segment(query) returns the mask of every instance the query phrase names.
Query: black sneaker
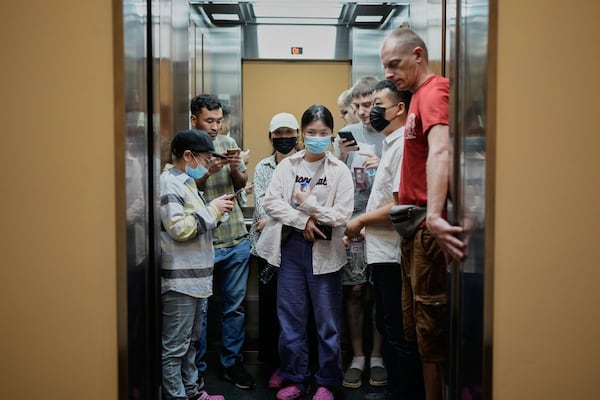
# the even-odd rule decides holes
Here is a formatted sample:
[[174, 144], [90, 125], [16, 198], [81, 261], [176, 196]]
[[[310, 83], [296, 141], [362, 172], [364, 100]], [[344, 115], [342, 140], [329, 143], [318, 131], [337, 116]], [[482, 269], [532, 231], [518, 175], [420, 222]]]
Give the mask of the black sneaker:
[[255, 386], [255, 382], [253, 377], [247, 372], [242, 362], [239, 361], [230, 367], [225, 368], [223, 378], [231, 382], [237, 387], [241, 389], [250, 389]]
[[386, 389], [382, 392], [370, 393], [366, 394], [363, 398], [363, 400], [389, 400], [398, 399], [394, 397], [393, 397], [391, 392]]

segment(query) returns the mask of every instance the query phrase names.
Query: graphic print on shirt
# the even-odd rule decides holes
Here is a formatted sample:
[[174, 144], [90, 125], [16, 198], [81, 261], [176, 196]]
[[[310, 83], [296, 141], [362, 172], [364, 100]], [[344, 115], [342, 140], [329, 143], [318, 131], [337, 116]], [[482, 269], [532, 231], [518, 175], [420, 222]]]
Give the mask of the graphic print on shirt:
[[[318, 205], [325, 205], [327, 197], [327, 180], [323, 166], [325, 160], [320, 160], [316, 162], [307, 162], [303, 160], [298, 169], [295, 179], [295, 187], [299, 187], [301, 183], [306, 182], [311, 191], [314, 190], [317, 200]], [[312, 184], [313, 179], [316, 179], [316, 183]], [[320, 176], [315, 176], [317, 174]]]
[[[305, 182], [309, 184], [312, 180], [312, 178], [307, 177], [303, 177], [296, 175], [296, 179], [295, 182], [299, 184], [303, 182]], [[321, 177], [323, 178], [319, 178], [315, 185], [322, 185], [326, 186], [327, 185], [327, 181], [325, 176]]]
[[415, 132], [416, 124], [416, 116], [414, 112], [410, 113], [406, 121], [405, 126], [405, 139], [415, 139], [416, 137], [416, 130]]

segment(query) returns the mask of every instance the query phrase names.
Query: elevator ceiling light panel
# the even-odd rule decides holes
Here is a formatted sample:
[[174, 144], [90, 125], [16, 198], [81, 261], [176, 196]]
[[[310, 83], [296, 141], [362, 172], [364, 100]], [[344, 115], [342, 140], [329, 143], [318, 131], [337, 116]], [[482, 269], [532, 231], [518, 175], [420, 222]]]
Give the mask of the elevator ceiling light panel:
[[378, 2], [367, 0], [359, 3], [335, 0], [256, 0], [247, 2], [219, 2], [201, 1], [191, 3], [194, 7], [210, 26], [218, 26], [223, 27], [241, 25], [323, 25], [368, 28], [377, 29], [383, 27], [393, 15], [407, 8], [409, 4], [397, 2]]

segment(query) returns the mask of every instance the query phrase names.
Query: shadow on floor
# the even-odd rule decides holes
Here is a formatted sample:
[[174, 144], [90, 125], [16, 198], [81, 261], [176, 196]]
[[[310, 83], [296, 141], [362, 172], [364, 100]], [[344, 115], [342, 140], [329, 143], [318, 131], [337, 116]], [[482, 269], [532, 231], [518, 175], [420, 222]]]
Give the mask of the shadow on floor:
[[[252, 360], [252, 357], [247, 357], [246, 366], [247, 370], [255, 379], [257, 383], [253, 389], [249, 390], [245, 390], [239, 389], [229, 382], [220, 377], [218, 358], [216, 352], [209, 351], [208, 358], [208, 362], [209, 368], [205, 377], [206, 389], [210, 394], [220, 394], [224, 396], [226, 400], [275, 400], [276, 391], [267, 388], [267, 383], [273, 371], [267, 370], [266, 366], [260, 362]], [[336, 394], [335, 400], [362, 400], [365, 394], [380, 391], [383, 389], [371, 387], [368, 383], [368, 376], [364, 376], [362, 388], [356, 389], [348, 389], [340, 387], [339, 393]], [[312, 393], [303, 397], [303, 399], [310, 400], [314, 392], [314, 388]]]

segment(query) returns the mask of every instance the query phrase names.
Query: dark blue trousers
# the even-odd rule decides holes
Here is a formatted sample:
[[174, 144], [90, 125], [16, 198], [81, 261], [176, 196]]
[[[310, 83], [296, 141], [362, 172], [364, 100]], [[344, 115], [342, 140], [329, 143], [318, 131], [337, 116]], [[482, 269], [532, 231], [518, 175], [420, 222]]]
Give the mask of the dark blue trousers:
[[317, 332], [319, 367], [315, 377], [317, 385], [330, 386], [339, 386], [343, 378], [343, 372], [341, 367], [340, 332], [342, 309], [342, 271], [320, 275], [313, 275], [312, 254], [312, 242], [304, 240], [300, 233], [294, 232], [282, 247], [282, 257], [278, 280], [277, 297], [277, 308], [281, 329], [279, 340], [280, 371], [283, 378], [292, 382], [302, 382], [310, 378], [309, 361], [309, 347], [307, 333], [307, 328], [311, 301], [312, 303]]

